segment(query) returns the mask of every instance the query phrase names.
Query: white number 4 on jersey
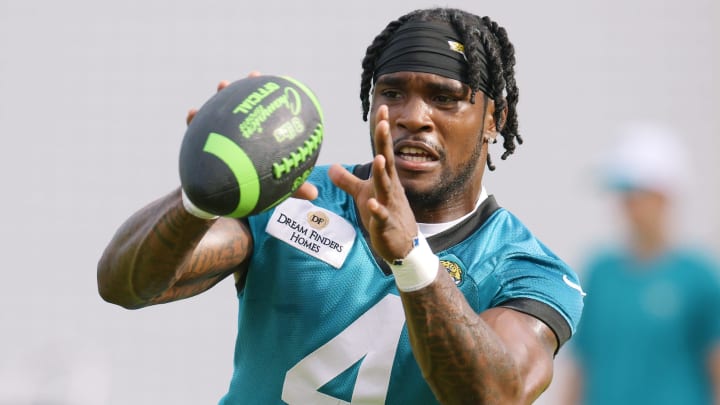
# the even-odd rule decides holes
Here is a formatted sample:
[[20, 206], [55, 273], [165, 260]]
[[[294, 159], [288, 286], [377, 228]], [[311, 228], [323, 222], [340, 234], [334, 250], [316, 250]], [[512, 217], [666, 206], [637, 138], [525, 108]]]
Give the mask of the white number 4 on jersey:
[[[315, 404], [319, 405], [364, 404], [381, 404], [385, 402], [393, 363], [405, 319], [400, 297], [389, 294], [361, 316], [338, 335], [300, 361], [287, 372], [282, 391], [282, 400], [291, 405]], [[363, 358], [352, 394], [352, 399], [350, 403], [317, 390]]]

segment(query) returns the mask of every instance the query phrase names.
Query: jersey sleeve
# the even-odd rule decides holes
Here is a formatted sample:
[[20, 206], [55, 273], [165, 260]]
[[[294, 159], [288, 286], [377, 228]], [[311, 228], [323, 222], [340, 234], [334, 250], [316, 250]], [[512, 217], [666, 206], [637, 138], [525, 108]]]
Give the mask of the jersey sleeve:
[[528, 255], [516, 254], [503, 262], [494, 274], [500, 287], [492, 302], [492, 306], [508, 307], [533, 316], [545, 322], [554, 332], [558, 340], [558, 349], [575, 333], [582, 311], [584, 293], [580, 285], [577, 275], [561, 260], [550, 257], [535, 257]]

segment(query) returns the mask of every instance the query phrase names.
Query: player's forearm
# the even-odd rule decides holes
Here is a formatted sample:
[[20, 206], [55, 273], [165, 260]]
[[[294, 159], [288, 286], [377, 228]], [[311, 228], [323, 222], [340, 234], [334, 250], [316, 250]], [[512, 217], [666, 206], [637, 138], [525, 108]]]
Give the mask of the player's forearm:
[[416, 358], [425, 378], [440, 402], [444, 404], [500, 404], [517, 403], [521, 391], [519, 372], [511, 357], [507, 355], [503, 344], [490, 327], [473, 311], [450, 277], [442, 269], [434, 283], [418, 291], [402, 294], [411, 344]]
[[181, 268], [189, 260], [193, 251], [213, 222], [202, 220], [187, 213], [180, 204], [180, 194], [177, 190], [147, 206], [127, 220], [117, 232], [105, 250], [98, 264], [97, 275], [100, 295], [107, 301], [129, 308], [137, 308], [148, 305], [151, 299], [167, 291], [180, 276]]

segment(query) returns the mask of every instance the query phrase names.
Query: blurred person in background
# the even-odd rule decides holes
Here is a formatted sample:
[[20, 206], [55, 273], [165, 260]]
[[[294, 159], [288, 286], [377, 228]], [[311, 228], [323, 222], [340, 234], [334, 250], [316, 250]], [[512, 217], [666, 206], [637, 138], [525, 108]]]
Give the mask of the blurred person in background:
[[689, 157], [681, 142], [668, 128], [650, 123], [632, 123], [624, 126], [612, 152], [603, 167], [603, 182], [619, 197], [620, 219], [626, 228], [624, 236], [612, 245], [597, 250], [581, 273], [586, 295], [584, 315], [570, 350], [574, 373], [567, 373], [571, 380], [562, 384], [565, 404], [607, 405], [638, 404], [671, 405], [720, 404], [720, 287], [717, 261], [701, 247], [682, 242], [672, 227], [673, 212], [682, 198], [693, 198], [684, 192], [689, 178]]

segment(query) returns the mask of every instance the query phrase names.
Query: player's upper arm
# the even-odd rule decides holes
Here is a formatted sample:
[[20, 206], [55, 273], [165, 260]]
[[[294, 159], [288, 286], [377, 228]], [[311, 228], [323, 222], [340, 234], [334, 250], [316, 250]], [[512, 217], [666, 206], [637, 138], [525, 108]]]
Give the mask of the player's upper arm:
[[542, 321], [533, 316], [509, 308], [497, 307], [485, 311], [479, 315], [493, 330], [503, 343], [517, 368], [521, 382], [521, 403], [532, 403], [549, 385], [552, 379], [553, 371], [553, 359], [558, 343], [554, 332]]

